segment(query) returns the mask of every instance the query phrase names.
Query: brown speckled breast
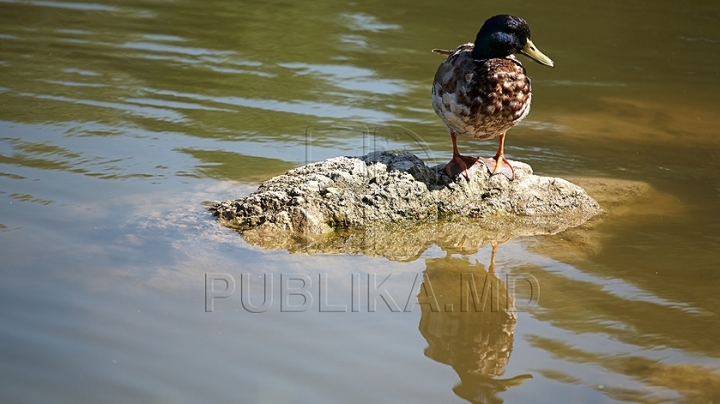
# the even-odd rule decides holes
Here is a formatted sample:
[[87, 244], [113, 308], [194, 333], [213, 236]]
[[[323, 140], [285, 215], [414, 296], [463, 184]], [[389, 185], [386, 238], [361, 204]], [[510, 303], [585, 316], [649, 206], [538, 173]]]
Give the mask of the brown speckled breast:
[[513, 56], [505, 58], [496, 58], [479, 61], [471, 58], [472, 44], [460, 45], [441, 65], [436, 72], [432, 93], [433, 108], [449, 129], [458, 134], [477, 139], [489, 139], [503, 133], [523, 119], [529, 113], [531, 100], [531, 86], [522, 64]]

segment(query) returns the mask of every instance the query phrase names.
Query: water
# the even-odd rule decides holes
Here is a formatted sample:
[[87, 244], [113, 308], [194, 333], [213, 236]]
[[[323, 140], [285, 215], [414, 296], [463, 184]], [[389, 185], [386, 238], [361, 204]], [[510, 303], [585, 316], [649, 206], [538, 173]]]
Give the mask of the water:
[[[0, 399], [4, 402], [468, 402], [717, 402], [720, 398], [720, 299], [717, 294], [720, 223], [716, 213], [720, 191], [718, 168], [720, 6], [712, 2], [608, 2], [580, 5], [562, 0], [530, 6], [521, 2], [303, 2], [114, 2], [22, 1], [0, 0]], [[534, 86], [533, 110], [525, 122], [507, 133], [507, 157], [527, 161], [539, 174], [629, 181], [647, 188], [637, 200], [607, 205], [609, 215], [594, 227], [556, 235], [512, 239], [497, 246], [456, 244], [450, 239], [426, 245], [406, 245], [417, 254], [395, 260], [371, 255], [299, 254], [261, 249], [214, 223], [204, 203], [248, 194], [262, 181], [303, 163], [341, 155], [359, 155], [371, 149], [409, 150], [438, 163], [448, 160], [452, 151], [445, 129], [430, 107], [430, 82], [441, 58], [429, 51], [471, 41], [484, 18], [502, 11], [521, 15], [531, 23], [535, 44], [558, 64], [555, 70], [525, 61]], [[458, 312], [460, 273], [475, 273], [480, 295], [485, 281], [502, 301], [479, 314]], [[235, 294], [214, 300], [214, 312], [205, 312], [205, 273], [229, 274], [236, 282]], [[262, 274], [273, 274], [273, 302], [263, 313], [250, 313], [243, 304], [262, 305]], [[460, 139], [461, 152], [492, 155], [496, 144]], [[301, 285], [310, 278], [313, 305], [306, 307]], [[438, 299], [436, 312], [424, 297], [431, 286]], [[251, 288], [243, 295], [242, 274], [248, 272]], [[532, 295], [532, 278], [541, 295]]]

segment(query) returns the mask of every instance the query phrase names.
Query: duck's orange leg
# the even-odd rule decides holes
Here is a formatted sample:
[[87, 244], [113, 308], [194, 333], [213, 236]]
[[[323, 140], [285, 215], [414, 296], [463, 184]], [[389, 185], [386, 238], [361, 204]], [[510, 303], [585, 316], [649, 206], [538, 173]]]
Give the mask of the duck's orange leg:
[[458, 152], [456, 134], [451, 130], [450, 133], [453, 145], [453, 158], [446, 164], [445, 169], [446, 173], [451, 177], [454, 177], [459, 174], [462, 173], [469, 182], [473, 172], [477, 169], [476, 164], [481, 161], [477, 158], [469, 156], [463, 156]]
[[512, 166], [504, 156], [504, 144], [505, 134], [503, 133], [499, 135], [499, 145], [498, 150], [496, 154], [493, 158], [487, 158], [483, 159], [483, 161], [490, 171], [492, 176], [493, 175], [500, 173], [506, 176], [511, 182], [514, 178], [514, 170]]

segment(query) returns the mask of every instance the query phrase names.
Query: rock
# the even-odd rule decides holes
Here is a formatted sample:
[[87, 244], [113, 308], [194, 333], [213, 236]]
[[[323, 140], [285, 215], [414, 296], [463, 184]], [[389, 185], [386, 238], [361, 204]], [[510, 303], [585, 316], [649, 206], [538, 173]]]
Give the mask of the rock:
[[[424, 233], [433, 238], [442, 237], [446, 233], [456, 236], [464, 234], [471, 238], [506, 237], [539, 234], [553, 234], [584, 222], [602, 211], [598, 203], [581, 188], [565, 180], [534, 175], [530, 165], [514, 161], [515, 179], [510, 181], [502, 175], [491, 176], [484, 167], [476, 171], [469, 183], [461, 175], [453, 179], [444, 174], [443, 165], [429, 167], [415, 155], [407, 152], [398, 153], [376, 152], [360, 157], [339, 157], [299, 167], [265, 182], [252, 194], [236, 200], [216, 203], [210, 209], [222, 224], [239, 230], [245, 238], [270, 248], [286, 248], [302, 244], [307, 248], [309, 239], [324, 235], [325, 246], [340, 241], [352, 251], [352, 243], [342, 239], [341, 230], [361, 230], [372, 233], [375, 241], [382, 240], [390, 249], [401, 234], [415, 238]], [[357, 247], [360, 251], [365, 242], [361, 241]], [[414, 253], [406, 250], [403, 256]]]

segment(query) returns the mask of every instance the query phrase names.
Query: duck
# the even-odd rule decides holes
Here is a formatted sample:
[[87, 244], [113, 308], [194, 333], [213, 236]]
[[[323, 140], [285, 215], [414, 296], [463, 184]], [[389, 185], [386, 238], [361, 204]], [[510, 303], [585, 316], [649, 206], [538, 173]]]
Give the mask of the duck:
[[[543, 65], [555, 68], [554, 62], [540, 51], [530, 38], [530, 27], [524, 19], [516, 16], [503, 14], [491, 17], [485, 21], [478, 33], [474, 42], [460, 45], [454, 50], [435, 49], [431, 51], [447, 56], [435, 73], [432, 91], [432, 103], [434, 111], [448, 128], [453, 147], [453, 158], [445, 165], [445, 173], [454, 178], [461, 173], [469, 181], [471, 177], [480, 167], [485, 166], [491, 175], [502, 174], [511, 181], [515, 178], [514, 169], [504, 155], [504, 144], [506, 132], [525, 118], [529, 114], [532, 96], [531, 83], [521, 62], [515, 55], [522, 54]], [[483, 140], [499, 137], [498, 152], [491, 159], [460, 155], [457, 145], [457, 135]]]

